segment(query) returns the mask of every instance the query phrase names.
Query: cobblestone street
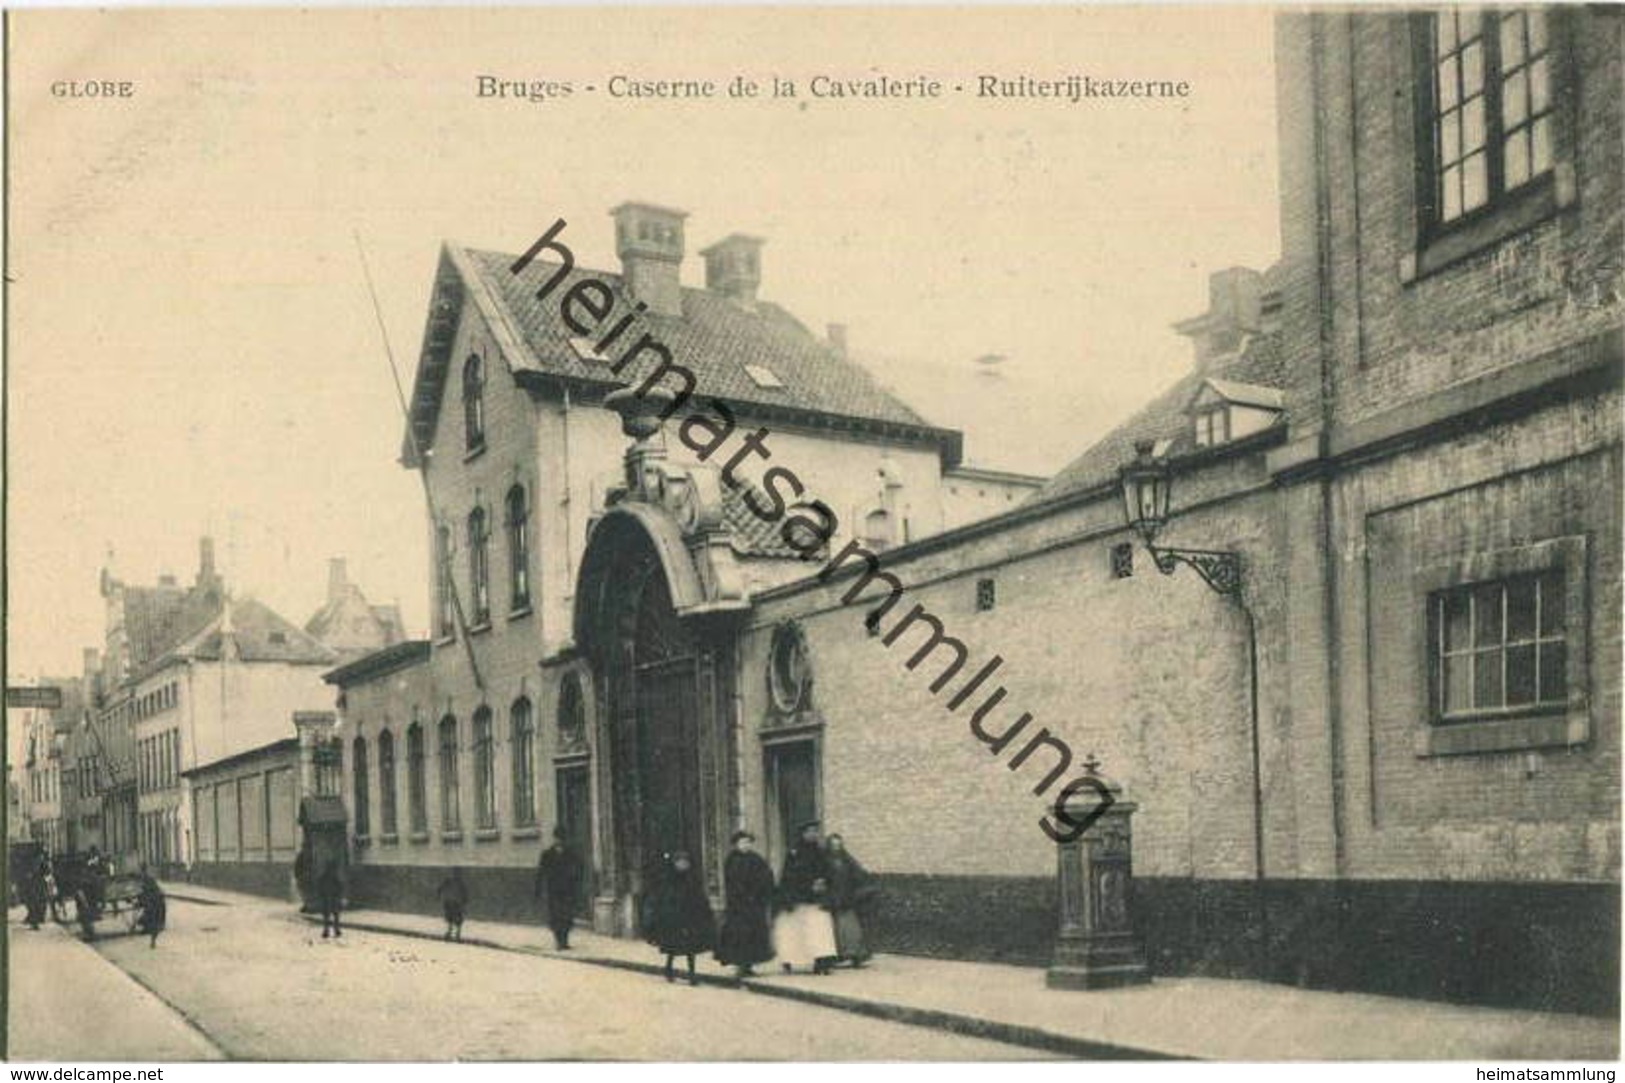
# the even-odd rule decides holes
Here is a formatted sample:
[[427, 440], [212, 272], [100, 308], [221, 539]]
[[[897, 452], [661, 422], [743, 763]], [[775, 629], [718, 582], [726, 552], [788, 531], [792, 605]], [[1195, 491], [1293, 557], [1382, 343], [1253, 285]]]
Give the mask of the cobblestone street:
[[[586, 1059], [591, 1060], [1033, 1060], [1044, 1056], [1031, 1050], [717, 987], [668, 984], [654, 977], [473, 946], [397, 938], [358, 930], [327, 942], [283, 905], [212, 906], [172, 899], [170, 928], [152, 950], [144, 938], [125, 936], [96, 942], [101, 961], [58, 928], [28, 934], [13, 911], [13, 1056], [60, 1060], [98, 1057], [188, 1059], [223, 1054], [233, 1059], [426, 1061]], [[72, 952], [75, 990], [85, 988], [79, 970], [103, 969], [99, 986], [121, 991], [129, 1004], [108, 1002], [93, 1015], [39, 998], [41, 967], [56, 972], [57, 957]], [[80, 1020], [132, 1017], [117, 1035], [81, 1035]], [[109, 961], [137, 980], [129, 981], [104, 963]]]

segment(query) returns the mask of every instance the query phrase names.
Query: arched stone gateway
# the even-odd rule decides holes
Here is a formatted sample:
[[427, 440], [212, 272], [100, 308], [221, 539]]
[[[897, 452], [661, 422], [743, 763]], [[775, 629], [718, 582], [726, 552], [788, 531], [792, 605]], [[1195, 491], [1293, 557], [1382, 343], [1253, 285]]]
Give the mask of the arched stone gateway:
[[736, 621], [749, 602], [725, 588], [733, 576], [730, 555], [714, 549], [715, 536], [725, 529], [710, 508], [711, 479], [667, 466], [642, 446], [629, 453], [629, 485], [591, 529], [577, 584], [575, 638], [591, 670], [596, 701], [594, 854], [600, 877], [593, 919], [600, 930], [635, 936], [641, 902], [662, 855], [683, 848], [691, 854], [714, 898], [721, 898], [720, 870], [730, 832], [737, 821], [739, 766], [732, 739], [733, 663]]

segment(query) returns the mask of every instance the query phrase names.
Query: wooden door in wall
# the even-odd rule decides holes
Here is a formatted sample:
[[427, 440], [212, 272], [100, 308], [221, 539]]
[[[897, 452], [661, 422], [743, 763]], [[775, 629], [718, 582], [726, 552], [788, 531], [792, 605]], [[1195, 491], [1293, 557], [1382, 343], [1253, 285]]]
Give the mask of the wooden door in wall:
[[640, 667], [638, 675], [639, 776], [642, 784], [641, 837], [646, 868], [645, 883], [650, 883], [654, 864], [670, 853], [685, 849], [696, 867], [703, 867], [701, 816], [698, 770], [695, 666], [692, 658], [680, 658]]
[[591, 867], [592, 843], [592, 821], [590, 775], [588, 766], [584, 763], [561, 767], [556, 772], [556, 822], [563, 831], [568, 844], [587, 866], [584, 870], [586, 882], [578, 896], [578, 905], [583, 911], [590, 912], [590, 902], [596, 891]]

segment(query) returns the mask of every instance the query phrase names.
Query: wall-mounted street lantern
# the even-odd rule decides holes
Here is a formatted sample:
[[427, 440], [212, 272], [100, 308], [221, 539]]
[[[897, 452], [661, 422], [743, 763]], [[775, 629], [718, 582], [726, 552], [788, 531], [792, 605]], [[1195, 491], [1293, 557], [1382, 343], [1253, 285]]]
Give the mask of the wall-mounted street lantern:
[[1121, 469], [1121, 485], [1127, 521], [1139, 535], [1161, 574], [1172, 575], [1180, 562], [1192, 567], [1214, 591], [1233, 600], [1246, 618], [1248, 657], [1255, 879], [1254, 910], [1259, 933], [1257, 966], [1261, 975], [1268, 976], [1270, 951], [1269, 917], [1265, 897], [1263, 803], [1259, 720], [1257, 622], [1243, 594], [1242, 556], [1234, 551], [1157, 547], [1155, 538], [1169, 518], [1172, 471], [1151, 440], [1135, 442], [1136, 459]]
[[1154, 543], [1157, 534], [1168, 519], [1171, 488], [1171, 471], [1165, 459], [1156, 454], [1153, 441], [1140, 441], [1135, 443], [1136, 459], [1121, 469], [1122, 491], [1128, 523], [1139, 533], [1160, 572], [1170, 576], [1180, 562], [1193, 568], [1213, 590], [1224, 595], [1239, 595], [1242, 579], [1241, 557], [1237, 552], [1157, 547]]

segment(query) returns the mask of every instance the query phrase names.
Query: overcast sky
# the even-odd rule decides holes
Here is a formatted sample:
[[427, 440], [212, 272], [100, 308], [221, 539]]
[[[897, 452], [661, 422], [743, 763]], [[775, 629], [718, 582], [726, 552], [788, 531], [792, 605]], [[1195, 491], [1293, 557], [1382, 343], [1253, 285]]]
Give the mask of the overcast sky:
[[[136, 584], [195, 572], [198, 536], [213, 534], [228, 581], [302, 624], [322, 600], [327, 558], [342, 555], [373, 602], [399, 601], [414, 633], [426, 626], [427, 569], [420, 488], [396, 460], [403, 425], [352, 238], [363, 238], [404, 380], [411, 381], [441, 239], [518, 252], [559, 216], [583, 265], [615, 268], [608, 208], [632, 198], [686, 208], [690, 254], [735, 229], [765, 237], [762, 291], [821, 333], [827, 321], [846, 322], [855, 352], [881, 359], [879, 375], [937, 423], [965, 429], [971, 462], [1050, 473], [1190, 365], [1189, 347], [1168, 325], [1205, 309], [1207, 273], [1232, 264], [1267, 266], [1278, 249], [1270, 16], [1250, 9], [717, 10], [693, 13], [644, 7], [624, 10], [23, 12], [12, 19], [7, 479], [9, 677], [78, 672], [80, 649], [103, 641], [98, 575], [110, 549], [116, 574]], [[975, 77], [1072, 74], [1190, 82], [1184, 101], [978, 101]], [[728, 79], [795, 78], [798, 100], [662, 102], [609, 99], [608, 77]], [[807, 80], [819, 72], [841, 79], [925, 74], [968, 89], [933, 102], [810, 99]], [[478, 75], [573, 82], [571, 98], [540, 103], [476, 98]], [[132, 80], [134, 98], [95, 102], [51, 96], [53, 80]], [[1003, 354], [997, 394], [973, 374], [975, 357]], [[702, 284], [700, 260], [689, 259], [684, 281]]]

